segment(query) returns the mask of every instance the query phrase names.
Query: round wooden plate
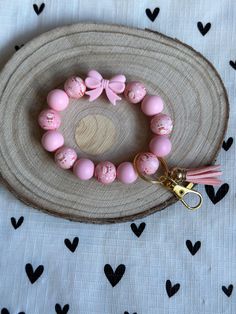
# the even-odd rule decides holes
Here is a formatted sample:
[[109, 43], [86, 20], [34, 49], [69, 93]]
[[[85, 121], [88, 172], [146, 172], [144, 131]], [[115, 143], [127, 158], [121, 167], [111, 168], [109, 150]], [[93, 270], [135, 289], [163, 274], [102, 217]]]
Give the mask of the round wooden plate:
[[[228, 122], [229, 109], [226, 91], [220, 78], [213, 66], [200, 54], [187, 45], [158, 33], [113, 25], [78, 24], [55, 29], [42, 35], [31, 41], [17, 52], [6, 65], [0, 76], [0, 119], [1, 123], [0, 160], [0, 168], [2, 180], [17, 197], [25, 203], [48, 213], [73, 220], [96, 223], [120, 222], [138, 218], [162, 209], [176, 201], [175, 197], [170, 192], [158, 185], [152, 185], [139, 178], [136, 183], [129, 185], [122, 184], [117, 181], [106, 187], [93, 179], [88, 182], [82, 182], [73, 175], [71, 171], [63, 171], [55, 165], [52, 155], [44, 151], [40, 143], [42, 132], [37, 123], [37, 117], [40, 111], [46, 107], [46, 95], [53, 88], [62, 87], [65, 79], [71, 75], [76, 74], [84, 78], [89, 69], [96, 69], [107, 78], [120, 73], [126, 75], [127, 80], [140, 80], [145, 84], [149, 94], [158, 94], [164, 99], [165, 107], [164, 112], [170, 115], [175, 123], [171, 138], [173, 149], [168, 161], [170, 166], [193, 167], [210, 164], [214, 161], [221, 146]], [[149, 119], [141, 113], [139, 105], [132, 105], [123, 100], [113, 107], [104, 96], [92, 103], [85, 97], [78, 101], [71, 101], [69, 108], [62, 114], [63, 120], [61, 130], [65, 136], [66, 144], [75, 148], [80, 156], [87, 156], [97, 162], [101, 160], [110, 160], [116, 164], [126, 160], [132, 160], [137, 152], [148, 150], [148, 143], [151, 135], [149, 129]]]

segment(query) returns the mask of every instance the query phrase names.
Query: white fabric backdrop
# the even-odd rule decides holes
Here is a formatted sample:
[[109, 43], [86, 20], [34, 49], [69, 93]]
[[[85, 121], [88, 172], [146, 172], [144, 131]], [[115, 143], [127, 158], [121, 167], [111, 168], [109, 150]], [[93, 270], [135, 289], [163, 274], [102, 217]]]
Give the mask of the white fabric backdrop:
[[[129, 223], [114, 225], [91, 225], [72, 222], [52, 217], [25, 206], [11, 195], [4, 187], [0, 188], [0, 309], [7, 308], [9, 313], [44, 314], [55, 313], [55, 304], [69, 304], [68, 314], [117, 314], [121, 313], [154, 314], [209, 314], [236, 313], [236, 290], [229, 297], [222, 291], [222, 286], [236, 285], [236, 260], [235, 161], [235, 144], [227, 151], [222, 149], [218, 158], [224, 172], [223, 180], [230, 185], [229, 191], [223, 199], [214, 205], [206, 194], [204, 187], [197, 187], [204, 196], [204, 206], [196, 212], [189, 212], [180, 204], [174, 205], [165, 210], [135, 222], [138, 227], [141, 222], [146, 222], [146, 227], [139, 238], [132, 231]], [[0, 0], [0, 46], [1, 66], [14, 52], [14, 46], [25, 43], [36, 35], [60, 25], [84, 21], [115, 23], [156, 30], [185, 42], [204, 54], [214, 65], [222, 77], [228, 92], [230, 103], [230, 119], [226, 139], [235, 135], [236, 72], [228, 61], [236, 61], [236, 4], [234, 0], [161, 0], [157, 1], [149, 0], [44, 0], [45, 8], [39, 16], [33, 9], [34, 2], [30, 0]], [[104, 274], [104, 264], [110, 264], [114, 271], [120, 263], [126, 266], [125, 274], [117, 285], [113, 288]], [[24, 269], [27, 263], [32, 264], [34, 270], [40, 265], [44, 265], [44, 271], [32, 285]], [[167, 280], [180, 284], [180, 288], [172, 297], [168, 297], [165, 286]], [[191, 240], [193, 244], [197, 241], [201, 241], [201, 247], [193, 257], [185, 244], [186, 240]], [[64, 243], [65, 238], [72, 240], [79, 237], [79, 243], [73, 254]], [[152, 9], [159, 7], [160, 11], [155, 21], [151, 22], [145, 12], [146, 8]], [[199, 20], [204, 24], [211, 22], [211, 30], [203, 37], [197, 27]], [[15, 216], [16, 222], [22, 215], [25, 221], [15, 230], [10, 218]], [[66, 313], [66, 307], [63, 312], [57, 309], [57, 313]], [[43, 2], [35, 0], [38, 6]]]

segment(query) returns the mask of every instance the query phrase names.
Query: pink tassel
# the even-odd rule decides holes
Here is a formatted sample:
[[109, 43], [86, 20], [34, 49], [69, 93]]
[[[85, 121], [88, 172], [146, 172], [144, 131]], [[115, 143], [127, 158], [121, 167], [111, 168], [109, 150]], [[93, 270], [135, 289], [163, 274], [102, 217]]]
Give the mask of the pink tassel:
[[212, 185], [219, 185], [223, 182], [216, 176], [218, 176], [222, 175], [222, 173], [219, 168], [220, 168], [220, 165], [214, 165], [212, 166], [207, 166], [199, 168], [186, 169], [186, 181], [189, 182], [201, 184]]

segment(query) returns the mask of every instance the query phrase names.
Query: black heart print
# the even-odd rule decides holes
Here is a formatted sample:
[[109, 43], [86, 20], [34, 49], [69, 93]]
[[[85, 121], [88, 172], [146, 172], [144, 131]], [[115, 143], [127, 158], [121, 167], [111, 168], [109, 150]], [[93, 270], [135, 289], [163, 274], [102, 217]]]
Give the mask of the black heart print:
[[66, 246], [72, 253], [75, 252], [75, 251], [77, 247], [79, 242], [79, 238], [77, 237], [75, 237], [72, 242], [68, 239], [65, 239], [64, 242]]
[[32, 285], [33, 284], [39, 279], [39, 278], [42, 274], [44, 270], [44, 266], [43, 265], [39, 265], [35, 270], [34, 272], [32, 265], [29, 262], [27, 265], [26, 263], [25, 270], [27, 275]]
[[169, 298], [176, 294], [180, 288], [180, 284], [178, 283], [172, 286], [172, 284], [170, 280], [167, 280], [166, 283], [166, 291], [169, 297]]
[[160, 11], [160, 8], [156, 7], [153, 11], [153, 13], [148, 7], [146, 10], [146, 14], [149, 19], [153, 22], [154, 22], [158, 15]]
[[201, 246], [201, 242], [199, 241], [198, 241], [193, 245], [191, 241], [190, 240], [186, 240], [186, 245], [189, 251], [192, 255], [195, 255], [197, 253]]
[[139, 237], [140, 237], [140, 236], [143, 232], [145, 228], [146, 225], [145, 222], [143, 222], [137, 227], [138, 226], [134, 223], [133, 223], [130, 225], [131, 229], [136, 236]]
[[62, 308], [60, 304], [56, 304], [55, 306], [55, 310], [57, 314], [67, 314], [69, 310], [69, 304], [64, 305], [63, 308]]
[[117, 267], [115, 271], [113, 271], [112, 267], [108, 264], [107, 263], [104, 267], [104, 272], [107, 278], [112, 286], [113, 287], [115, 287], [119, 282], [123, 276], [125, 272], [126, 267], [124, 266], [126, 265], [121, 264]]
[[225, 197], [229, 190], [229, 185], [226, 183], [224, 183], [218, 190], [215, 195], [215, 192], [214, 187], [210, 185], [205, 185], [205, 189], [208, 196], [209, 197], [213, 204], [216, 204], [220, 201]]
[[232, 293], [233, 289], [233, 285], [231, 283], [228, 287], [222, 286], [222, 289], [226, 296], [230, 297]]
[[204, 27], [202, 23], [203, 22], [199, 22], [198, 21], [197, 26], [201, 34], [204, 36], [207, 34], [211, 27], [211, 23], [207, 23]]
[[226, 140], [228, 141], [223, 141], [222, 148], [226, 151], [228, 151], [231, 146], [232, 146], [233, 142], [233, 138], [231, 137], [230, 137]]
[[33, 4], [33, 8], [36, 14], [39, 15], [42, 13], [45, 7], [45, 3], [43, 3], [39, 6], [39, 8], [37, 4]]
[[234, 63], [231, 59], [229, 62], [229, 63], [231, 67], [235, 70], [236, 70], [236, 59]]
[[22, 45], [18, 46], [20, 45], [15, 45], [15, 50], [17, 51], [22, 47], [25, 45], [23, 43]]
[[24, 218], [22, 215], [18, 220], [17, 222], [15, 218], [16, 217], [11, 217], [11, 223], [14, 228], [15, 229], [19, 228], [22, 224], [24, 220]]
[[[1, 314], [9, 314], [11, 313], [7, 310], [9, 309], [4, 308], [1, 310]], [[17, 314], [25, 314], [25, 312], [20, 312]]]

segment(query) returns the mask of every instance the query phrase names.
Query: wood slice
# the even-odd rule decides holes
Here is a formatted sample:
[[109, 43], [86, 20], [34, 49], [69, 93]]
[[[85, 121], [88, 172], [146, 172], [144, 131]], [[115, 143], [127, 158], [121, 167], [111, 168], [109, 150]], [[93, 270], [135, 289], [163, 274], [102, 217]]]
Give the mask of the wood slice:
[[[170, 115], [174, 122], [174, 129], [170, 137], [173, 144], [172, 152], [167, 160], [170, 166], [196, 167], [213, 163], [222, 144], [228, 121], [229, 109], [226, 91], [218, 74], [214, 68], [204, 57], [187, 45], [158, 33], [112, 25], [78, 24], [59, 28], [42, 35], [33, 40], [19, 50], [6, 65], [1, 74], [0, 85], [0, 118], [1, 122], [0, 165], [2, 180], [17, 197], [25, 203], [48, 213], [73, 220], [96, 223], [121, 222], [141, 217], [162, 209], [175, 202], [175, 197], [161, 186], [148, 183], [139, 178], [136, 183], [129, 185], [122, 184], [117, 181], [106, 187], [93, 179], [85, 183], [76, 178], [71, 171], [61, 170], [55, 165], [52, 154], [45, 152], [40, 143], [42, 132], [37, 123], [38, 114], [46, 105], [46, 95], [52, 89], [62, 86], [67, 77], [76, 74], [84, 78], [89, 70], [95, 68], [107, 78], [119, 73], [125, 74], [128, 80], [141, 80], [150, 94], [158, 94], [164, 99], [165, 105], [164, 112]], [[150, 138], [149, 119], [142, 114], [139, 105], [132, 105], [123, 100], [116, 106], [112, 106], [104, 96], [89, 104], [85, 97], [80, 100], [71, 102], [69, 107], [62, 115], [63, 122], [60, 129], [64, 135], [66, 144], [76, 149], [80, 157], [87, 157], [96, 161], [109, 160], [117, 164], [123, 161], [132, 160], [137, 152], [147, 151]]]

